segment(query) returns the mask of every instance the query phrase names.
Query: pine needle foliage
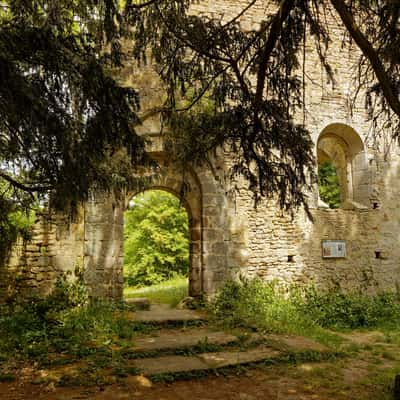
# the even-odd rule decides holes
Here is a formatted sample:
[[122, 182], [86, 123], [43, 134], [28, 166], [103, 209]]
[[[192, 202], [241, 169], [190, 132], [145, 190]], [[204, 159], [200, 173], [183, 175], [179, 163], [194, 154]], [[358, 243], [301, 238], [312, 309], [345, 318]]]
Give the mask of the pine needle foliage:
[[354, 74], [354, 94], [349, 97], [349, 104], [353, 104], [359, 93], [366, 93], [366, 108], [375, 128], [375, 137], [383, 131], [377, 127], [383, 124], [394, 136], [398, 136], [400, 110], [398, 53], [395, 49], [400, 37], [398, 4], [392, 0], [369, 0], [357, 1], [335, 0], [286, 0], [265, 2], [261, 23], [253, 29], [243, 30], [239, 22], [260, 5], [256, 0], [250, 1], [230, 20], [220, 16], [193, 15], [189, 10], [196, 0], [181, 0], [169, 1], [155, 0], [146, 2], [126, 2], [125, 15], [128, 25], [132, 27], [133, 53], [141, 62], [146, 62], [150, 52], [160, 67], [159, 74], [167, 89], [167, 99], [161, 112], [164, 121], [172, 127], [168, 136], [175, 154], [185, 163], [202, 162], [209, 157], [210, 151], [222, 146], [236, 156], [232, 163], [231, 178], [239, 174], [245, 177], [256, 201], [263, 197], [277, 198], [280, 208], [291, 212], [299, 206], [307, 207], [307, 198], [312, 182], [316, 180], [313, 144], [306, 126], [305, 86], [313, 83], [307, 79], [306, 62], [309, 46], [315, 50], [328, 81], [335, 85], [336, 76], [329, 62], [328, 49], [332, 41], [328, 20], [342, 21], [343, 35], [350, 38], [350, 45], [361, 51], [360, 63]]
[[110, 73], [110, 68], [121, 65], [121, 53], [115, 38], [118, 30], [116, 20], [117, 4], [111, 1], [50, 1], [18, 0], [4, 3], [0, 15], [0, 184], [6, 188], [0, 194], [0, 201], [3, 205], [1, 219], [3, 244], [15, 240], [15, 230], [8, 218], [9, 213], [17, 209], [30, 210], [40, 199], [50, 201], [53, 208], [72, 210], [81, 201], [87, 199], [90, 188], [109, 190], [133, 184], [134, 168], [146, 163], [143, 140], [136, 134], [133, 127], [138, 121], [139, 95], [134, 89], [119, 86]]

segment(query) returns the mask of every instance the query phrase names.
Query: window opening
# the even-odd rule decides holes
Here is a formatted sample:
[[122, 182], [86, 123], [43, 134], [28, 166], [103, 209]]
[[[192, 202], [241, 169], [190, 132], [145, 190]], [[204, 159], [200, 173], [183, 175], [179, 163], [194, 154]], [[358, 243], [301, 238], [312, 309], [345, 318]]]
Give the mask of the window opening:
[[323, 164], [319, 165], [318, 172], [318, 176], [319, 192], [321, 200], [325, 202], [331, 209], [339, 208], [341, 204], [341, 189], [337, 172], [335, 167], [331, 161], [325, 161]]

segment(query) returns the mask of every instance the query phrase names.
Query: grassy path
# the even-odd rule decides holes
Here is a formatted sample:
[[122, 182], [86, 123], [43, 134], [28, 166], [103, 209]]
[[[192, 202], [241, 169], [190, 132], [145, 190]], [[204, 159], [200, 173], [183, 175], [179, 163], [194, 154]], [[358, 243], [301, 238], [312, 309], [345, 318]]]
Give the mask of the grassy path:
[[128, 287], [124, 289], [124, 298], [138, 298], [145, 297], [149, 299], [152, 303], [159, 303], [168, 304], [173, 307], [177, 305], [184, 297], [188, 296], [188, 279], [183, 277], [178, 277], [156, 285], [140, 288], [134, 288]]

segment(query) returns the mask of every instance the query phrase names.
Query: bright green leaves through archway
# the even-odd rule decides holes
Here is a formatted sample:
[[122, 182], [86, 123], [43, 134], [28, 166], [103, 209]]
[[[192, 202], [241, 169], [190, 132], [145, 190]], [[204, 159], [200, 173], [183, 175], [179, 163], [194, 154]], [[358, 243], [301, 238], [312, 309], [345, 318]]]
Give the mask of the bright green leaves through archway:
[[152, 190], [135, 196], [130, 203], [130, 208], [125, 214], [125, 221], [124, 232], [125, 236], [124, 247], [124, 275], [125, 283], [130, 286], [143, 286], [158, 283], [179, 275], [187, 276], [189, 267], [189, 230], [188, 215], [178, 198], [166, 192], [158, 190]]
[[336, 169], [334, 165], [329, 160], [319, 166], [318, 171], [319, 190], [320, 198], [331, 208], [339, 208], [341, 203], [341, 196], [340, 185]]

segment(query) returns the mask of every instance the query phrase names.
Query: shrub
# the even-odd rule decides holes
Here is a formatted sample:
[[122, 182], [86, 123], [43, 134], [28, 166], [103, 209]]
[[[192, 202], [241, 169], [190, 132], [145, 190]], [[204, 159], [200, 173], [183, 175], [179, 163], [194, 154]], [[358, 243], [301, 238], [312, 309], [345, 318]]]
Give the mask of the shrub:
[[265, 283], [258, 279], [250, 280], [245, 279], [240, 282], [228, 282], [222, 289], [216, 297], [211, 306], [211, 309], [216, 318], [222, 321], [229, 326], [248, 326], [269, 332], [284, 333], [302, 333], [315, 325], [312, 320], [298, 310], [295, 302], [287, 298], [286, 294], [282, 290], [275, 282], [269, 283]]
[[229, 326], [246, 326], [268, 332], [305, 334], [316, 337], [321, 336], [323, 328], [349, 329], [375, 327], [391, 324], [400, 325], [400, 305], [395, 293], [383, 293], [373, 296], [367, 296], [360, 293], [344, 293], [338, 289], [330, 291], [317, 291], [314, 286], [304, 289], [293, 289], [286, 293], [275, 283], [265, 283], [259, 280], [254, 280], [243, 280], [239, 282], [227, 282], [211, 304], [211, 310], [216, 318]]
[[16, 209], [15, 205], [11, 198], [11, 195], [4, 186], [0, 184], [0, 189], [4, 192], [0, 197], [0, 265], [4, 265], [11, 251], [13, 243], [20, 237], [24, 240], [29, 240], [31, 237], [31, 232], [35, 219], [35, 212], [32, 210], [24, 212]]
[[373, 296], [369, 296], [359, 293], [344, 293], [337, 289], [325, 292], [317, 292], [313, 286], [305, 290], [304, 301], [298, 304], [298, 309], [310, 316], [316, 323], [324, 327], [337, 328], [349, 328], [351, 329], [376, 326], [399, 320], [400, 314], [400, 306], [395, 293], [383, 293]]
[[53, 292], [47, 297], [43, 299], [32, 299], [27, 303], [12, 306], [0, 315], [0, 354], [7, 358], [14, 358], [19, 357], [33, 359], [42, 362], [47, 362], [48, 354], [55, 350], [76, 356], [85, 356], [94, 351], [92, 346], [102, 346], [105, 342], [109, 343], [120, 338], [128, 338], [133, 335], [131, 322], [121, 317], [116, 304], [109, 302], [101, 302], [97, 301], [89, 303], [82, 276], [78, 276], [77, 280], [71, 281], [64, 275], [57, 283]]

